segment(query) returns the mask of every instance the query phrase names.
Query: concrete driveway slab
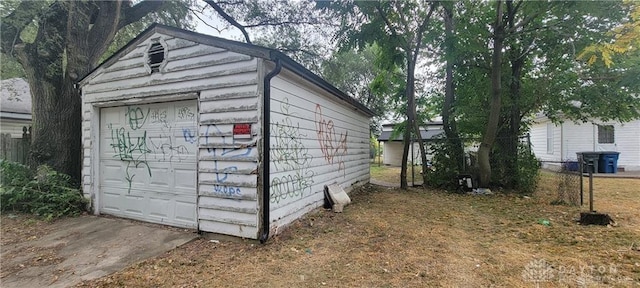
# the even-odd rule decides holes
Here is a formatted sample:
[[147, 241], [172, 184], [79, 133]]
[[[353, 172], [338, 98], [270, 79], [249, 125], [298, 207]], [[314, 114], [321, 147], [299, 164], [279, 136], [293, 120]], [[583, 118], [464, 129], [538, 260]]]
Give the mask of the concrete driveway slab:
[[83, 216], [74, 218], [63, 219], [52, 224], [48, 232], [37, 239], [2, 246], [0, 253], [2, 270], [13, 268], [13, 273], [3, 274], [0, 280], [0, 287], [69, 287], [82, 281], [102, 277], [118, 271], [130, 265], [148, 258], [156, 256], [182, 245], [198, 237], [194, 230], [180, 229], [120, 219], [90, 216]]

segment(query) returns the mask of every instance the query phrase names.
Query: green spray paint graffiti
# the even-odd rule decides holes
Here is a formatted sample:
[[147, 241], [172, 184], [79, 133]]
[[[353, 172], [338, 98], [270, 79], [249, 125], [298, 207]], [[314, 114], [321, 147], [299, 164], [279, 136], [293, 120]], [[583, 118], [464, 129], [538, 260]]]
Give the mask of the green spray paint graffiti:
[[[113, 150], [114, 157], [126, 163], [124, 179], [128, 186], [127, 192], [131, 193], [133, 181], [139, 168], [143, 169], [148, 176], [152, 178], [152, 172], [148, 160], [153, 160], [157, 162], [164, 162], [181, 161], [187, 158], [189, 153], [187, 146], [177, 143], [182, 137], [175, 137], [174, 128], [175, 123], [171, 123], [166, 109], [150, 108], [145, 109], [135, 106], [126, 106], [124, 110], [124, 122], [117, 127], [112, 123], [106, 124], [111, 133], [111, 141], [110, 146]], [[187, 127], [181, 127], [184, 135], [185, 144], [192, 145], [197, 144], [197, 136], [194, 129]], [[175, 109], [175, 115], [186, 120], [193, 120], [195, 116], [189, 107], [183, 107]], [[148, 131], [155, 131], [156, 135], [148, 135]]]
[[114, 129], [111, 123], [108, 126], [111, 132], [111, 137], [112, 141], [111, 146], [115, 154], [114, 156], [127, 163], [125, 171], [125, 179], [128, 184], [128, 193], [130, 193], [133, 179], [135, 175], [132, 171], [133, 168], [138, 168], [142, 167], [146, 169], [150, 177], [152, 176], [150, 168], [147, 161], [147, 155], [152, 152], [147, 145], [147, 131], [143, 132], [142, 136], [132, 138], [129, 132], [123, 127], [116, 129]]

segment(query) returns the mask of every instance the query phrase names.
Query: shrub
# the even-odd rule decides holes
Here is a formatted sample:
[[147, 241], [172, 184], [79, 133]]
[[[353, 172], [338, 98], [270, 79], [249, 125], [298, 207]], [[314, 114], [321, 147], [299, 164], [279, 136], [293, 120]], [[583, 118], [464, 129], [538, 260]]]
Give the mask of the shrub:
[[464, 171], [459, 171], [456, 157], [452, 157], [456, 152], [456, 150], [449, 141], [443, 139], [439, 139], [430, 143], [431, 147], [430, 148], [433, 152], [432, 165], [432, 169], [427, 171], [428, 182], [429, 186], [433, 187], [449, 189], [457, 189], [457, 176]]
[[58, 172], [45, 165], [39, 167], [34, 175], [26, 166], [19, 164], [6, 161], [0, 162], [0, 172], [2, 176], [2, 180], [0, 183], [0, 208], [2, 212], [12, 211], [32, 214], [49, 220], [64, 216], [72, 216], [77, 215], [86, 209], [87, 201], [79, 190], [71, 185], [71, 180], [69, 176]]
[[540, 163], [538, 160], [529, 148], [520, 144], [518, 152], [518, 168], [517, 175], [516, 188], [522, 193], [527, 194], [531, 194], [536, 190], [539, 178]]

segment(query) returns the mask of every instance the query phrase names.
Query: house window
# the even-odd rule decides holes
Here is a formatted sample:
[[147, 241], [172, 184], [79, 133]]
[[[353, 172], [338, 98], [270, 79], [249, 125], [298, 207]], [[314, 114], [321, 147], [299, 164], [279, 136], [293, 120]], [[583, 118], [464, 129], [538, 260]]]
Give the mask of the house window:
[[554, 129], [555, 125], [552, 123], [548, 123], [547, 126], [547, 153], [549, 154], [553, 154], [554, 152]]
[[161, 43], [153, 43], [150, 47], [147, 54], [147, 65], [148, 63], [150, 70], [151, 68], [151, 73], [159, 72], [160, 70], [161, 65], [164, 63], [165, 59], [165, 49]]
[[612, 125], [598, 125], [598, 143], [601, 144], [610, 144], [615, 143], [614, 130], [614, 126]]

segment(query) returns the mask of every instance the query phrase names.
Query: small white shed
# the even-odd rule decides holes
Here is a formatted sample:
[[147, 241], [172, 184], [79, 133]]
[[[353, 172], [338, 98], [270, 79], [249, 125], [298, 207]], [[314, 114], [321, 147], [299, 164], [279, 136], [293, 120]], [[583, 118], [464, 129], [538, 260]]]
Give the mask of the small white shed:
[[[382, 132], [378, 139], [382, 148], [383, 154], [382, 164], [393, 166], [401, 166], [404, 147], [403, 142], [403, 137], [402, 133], [392, 138], [394, 129], [397, 124], [384, 124], [382, 127]], [[427, 123], [426, 125], [420, 128], [421, 137], [427, 144], [437, 136], [444, 133], [441, 120]], [[414, 139], [410, 147], [408, 165], [421, 165], [422, 161], [419, 143]], [[428, 151], [427, 158], [430, 161], [434, 156]]]
[[324, 203], [324, 186], [336, 183], [346, 190], [369, 182], [369, 122], [372, 112], [364, 106], [278, 51], [271, 49], [154, 24], [80, 81], [83, 99], [83, 190], [95, 214], [104, 214], [266, 241], [271, 233]]

